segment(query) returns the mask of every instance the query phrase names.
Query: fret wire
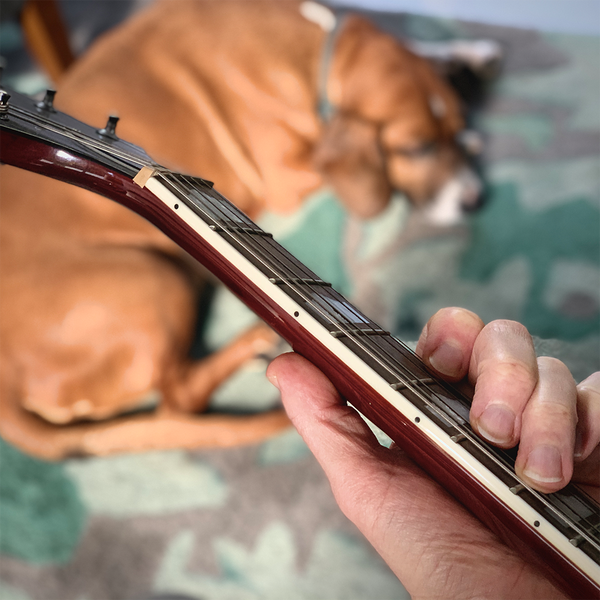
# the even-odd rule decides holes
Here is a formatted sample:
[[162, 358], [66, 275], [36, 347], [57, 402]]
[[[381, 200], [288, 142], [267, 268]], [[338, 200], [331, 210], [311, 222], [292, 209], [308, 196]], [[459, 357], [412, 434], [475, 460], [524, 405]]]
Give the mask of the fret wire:
[[[592, 545], [597, 545], [597, 541], [590, 538], [588, 532], [582, 531], [582, 527], [563, 514], [554, 506], [534, 490], [528, 489], [529, 493], [533, 494], [541, 504], [545, 505], [548, 510], [555, 515], [560, 522], [566, 522], [569, 527], [576, 531], [589, 541]], [[473, 443], [482, 452], [495, 464], [501, 469], [506, 471], [510, 476], [515, 477], [514, 470], [510, 468], [498, 457], [490, 452], [470, 431], [456, 423], [452, 424]], [[394, 362], [393, 368], [385, 364], [391, 357], [387, 351], [385, 353], [389, 358], [382, 362], [382, 356], [377, 356], [373, 353], [373, 349], [365, 346], [364, 341], [353, 337], [351, 333], [347, 336], [377, 363], [390, 372], [393, 377], [398, 375], [396, 369], [399, 367], [404, 370], [410, 372], [410, 369], [401, 363]], [[339, 324], [332, 320], [332, 315], [328, 313], [324, 313], [319, 306], [314, 303], [312, 299], [307, 297], [302, 290], [295, 290], [305, 301], [325, 317], [334, 326]], [[428, 398], [423, 395], [420, 390], [412, 387], [409, 380], [406, 387], [410, 390], [434, 411], [438, 412], [439, 410], [437, 406], [431, 404]], [[329, 304], [330, 308], [339, 315], [341, 321], [349, 326], [353, 325], [349, 320], [336, 309], [333, 305]], [[405, 345], [401, 344], [401, 347], [407, 352], [402, 352], [403, 359], [410, 357], [414, 354]], [[357, 316], [362, 317], [362, 315], [348, 303], [344, 302], [344, 307], [348, 307]], [[229, 231], [224, 232], [236, 240], [236, 242], [243, 246], [245, 245]], [[211, 198], [211, 204], [219, 211], [219, 204], [214, 204], [215, 199]], [[436, 396], [441, 400], [438, 393], [430, 389], [430, 393]], [[327, 300], [325, 296], [320, 294], [318, 297], [326, 302]], [[272, 252], [273, 247], [269, 246], [268, 251], [273, 259]], [[253, 250], [245, 246], [252, 255], [256, 255]], [[269, 269], [274, 270], [271, 265], [265, 264]], [[229, 203], [225, 198], [224, 200], [225, 207]], [[256, 258], [262, 261], [260, 256], [256, 256]], [[367, 317], [363, 318], [368, 322], [370, 321]], [[214, 216], [206, 215], [208, 216], [214, 220]], [[209, 196], [205, 192], [202, 196]], [[580, 518], [580, 522], [587, 520]], [[264, 241], [263, 237], [259, 241]], [[254, 225], [249, 219], [250, 224]]]
[[[238, 233], [225, 226], [225, 228], [219, 219], [221, 218], [228, 222], [232, 221], [237, 222], [241, 221], [240, 216], [244, 216], [244, 221], [248, 227], [257, 231], [263, 231], [240, 211], [239, 215], [230, 209], [229, 202], [214, 197], [218, 192], [213, 194], [205, 193], [201, 194], [204, 201], [209, 203], [212, 214], [208, 214], [209, 217], [216, 221], [216, 226], [224, 228], [220, 233], [225, 233], [234, 238], [237, 242], [241, 244], [241, 237], [233, 234]], [[260, 240], [249, 239], [244, 242], [255, 247]], [[246, 248], [257, 258], [260, 258], [250, 247]], [[187, 184], [193, 183], [186, 179]], [[271, 270], [270, 265], [265, 265]], [[298, 276], [294, 272], [293, 276]], [[234, 216], [233, 220], [230, 215]]]
[[[286, 279], [293, 277], [302, 278], [317, 278], [317, 276], [309, 270], [301, 263], [295, 259], [291, 261], [292, 255], [287, 256], [279, 252], [279, 256], [273, 255], [273, 250], [279, 250], [279, 244], [273, 244], [272, 240], [256, 239], [245, 239], [243, 245], [241, 237], [226, 229], [222, 232], [230, 236], [238, 243], [243, 246], [260, 262], [276, 275]], [[213, 198], [211, 193], [202, 193], [203, 198], [209, 202], [214, 215], [209, 215], [212, 219], [222, 217], [229, 221], [228, 214], [235, 214], [231, 209], [232, 205], [224, 198]], [[272, 260], [277, 263], [277, 268], [282, 269], [289, 272], [289, 276], [284, 275], [276, 271], [271, 264], [267, 263], [263, 260], [264, 251], [267, 251]], [[245, 217], [247, 225], [257, 230], [261, 229], [240, 211], [240, 214]], [[257, 254], [255, 250], [257, 248], [261, 249], [261, 254]], [[286, 259], [289, 264], [284, 264]]]
[[[415, 376], [416, 369], [422, 370], [423, 374], [418, 376], [418, 380], [426, 379], [431, 375], [427, 369], [417, 359], [413, 352], [404, 344], [391, 336], [380, 339], [370, 340], [372, 344], [377, 345], [384, 352], [386, 356], [385, 360], [394, 367], [398, 365], [402, 372], [398, 374], [399, 383], [406, 385], [406, 380]], [[443, 382], [435, 380], [433, 385], [438, 385], [448, 396], [454, 396], [456, 400], [463, 403], [470, 404], [463, 394], [458, 390], [454, 389], [448, 390]], [[439, 392], [432, 389], [427, 381], [418, 384], [419, 390], [423, 389], [443, 404], [447, 406]], [[404, 362], [399, 364], [394, 354], [385, 348], [386, 343], [390, 346], [394, 352], [398, 352], [402, 355]], [[451, 406], [447, 408], [459, 418], [461, 418]], [[418, 391], [408, 386], [414, 393]], [[406, 362], [410, 362], [412, 367], [406, 364]], [[458, 427], [460, 424], [453, 419]]]
[[[300, 270], [294, 262], [290, 260], [287, 253], [282, 252], [283, 248], [273, 240], [269, 238], [262, 238], [249, 240], [254, 249], [260, 253], [256, 257], [267, 256], [274, 275], [273, 279], [277, 280], [277, 283], [282, 283], [291, 286], [298, 281], [314, 281], [316, 285], [323, 285], [327, 283], [310, 270], [305, 267]], [[294, 292], [298, 290], [294, 286]]]
[[[532, 495], [537, 502], [544, 505], [547, 510], [558, 517], [559, 521], [566, 523], [567, 527], [579, 534], [586, 541], [600, 553], [600, 539], [598, 535], [598, 526], [590, 522], [590, 516], [585, 517], [579, 514], [567, 505], [560, 497], [560, 495], [567, 495], [580, 501], [591, 512], [591, 516], [597, 515], [597, 506], [591, 507], [581, 499], [585, 494], [574, 484], [570, 484], [564, 488], [560, 492], [544, 496], [534, 490], [528, 488], [528, 493]], [[574, 512], [577, 517], [577, 523], [573, 522], [572, 518], [566, 514], [565, 507], [569, 509], [568, 512]]]
[[[256, 257], [260, 259], [266, 254], [271, 258], [271, 262], [267, 266], [272, 270], [277, 270], [273, 267], [273, 263], [277, 263], [277, 269], [284, 269], [290, 272], [290, 277], [280, 277], [285, 281], [295, 278], [300, 279], [314, 279], [316, 286], [330, 285], [317, 276], [293, 256], [284, 249], [277, 243], [270, 240], [256, 239], [246, 240], [247, 246], [258, 247], [262, 253], [257, 255], [253, 252]], [[227, 200], [221, 196], [222, 201], [214, 207], [214, 202], [210, 202], [217, 211], [224, 212], [227, 210], [231, 213], [235, 210], [237, 215], [238, 209]], [[303, 297], [304, 300], [314, 306], [314, 302], [309, 298]], [[256, 226], [240, 211], [241, 214], [248, 219], [248, 223], [262, 231], [261, 229]], [[304, 277], [298, 277], [298, 270], [304, 271]], [[214, 200], [209, 197], [208, 201]], [[293, 290], [298, 293], [297, 289]]]
[[[399, 382], [404, 385], [414, 393], [420, 394], [420, 388], [426, 389], [433, 396], [439, 397], [439, 393], [434, 391], [427, 382], [417, 384], [418, 388], [413, 386], [411, 379], [421, 380], [432, 376], [421, 364], [416, 358], [413, 352], [405, 345], [391, 336], [382, 336], [382, 338], [369, 339], [367, 343], [376, 348], [379, 352], [379, 361], [386, 364], [393, 376], [400, 380]], [[403, 362], [399, 363], [397, 357], [384, 347], [387, 342], [394, 351], [400, 354], [403, 360], [413, 363], [413, 370]], [[424, 374], [417, 374], [414, 368], [416, 365]], [[457, 390], [452, 390], [453, 394], [460, 397]], [[399, 346], [394, 349], [394, 342]], [[399, 368], [402, 372], [395, 371]], [[422, 399], [427, 400], [424, 396]]]
[[[272, 239], [261, 236], [240, 236], [237, 231], [228, 229], [220, 233], [233, 239], [235, 243], [243, 247], [250, 255], [253, 262], [267, 268], [261, 269], [269, 278], [274, 283], [278, 285], [285, 291], [287, 286], [305, 301], [307, 300], [306, 294], [300, 292], [299, 282], [303, 282], [302, 288], [307, 288], [309, 294], [313, 286], [323, 286], [327, 283], [305, 268], [300, 270], [296, 264], [289, 259], [288, 255], [284, 253], [279, 245], [274, 243]], [[311, 281], [315, 284], [308, 285]]]
[[[222, 232], [252, 255], [254, 259], [260, 263], [280, 278], [291, 279], [287, 274], [282, 273], [281, 269], [288, 272], [293, 276], [302, 275], [307, 278], [316, 278], [317, 276], [308, 269], [278, 244], [272, 240], [261, 238], [242, 241], [241, 237], [230, 231], [226, 230]], [[220, 196], [216, 190], [203, 191], [202, 196], [204, 201], [209, 203], [209, 211], [205, 205], [203, 212], [213, 223], [217, 219], [224, 218], [228, 220], [226, 209], [235, 215], [236, 208], [226, 199], [212, 196]], [[322, 294], [316, 294], [316, 290], [311, 290], [315, 296], [307, 296], [304, 289], [293, 286], [292, 290], [326, 322], [333, 324], [330, 306], [328, 312], [323, 312], [322, 307], [315, 302], [315, 297], [319, 298]], [[294, 269], [300, 269], [303, 273], [292, 271], [289, 264], [283, 264], [284, 260], [289, 261]], [[170, 179], [171, 184], [178, 188], [179, 182], [175, 179]], [[257, 226], [239, 211], [251, 226]], [[338, 314], [338, 320], [345, 320], [342, 314]], [[260, 248], [261, 252], [257, 255], [256, 248]], [[191, 183], [186, 180], [185, 182], [189, 188]], [[269, 262], [265, 261], [265, 255], [269, 257]]]
[[268, 279], [269, 281], [278, 285], [282, 284], [291, 283], [305, 285], [312, 285], [329, 287], [331, 284], [322, 280], [306, 278], [299, 278], [295, 277], [293, 278], [279, 278], [273, 277]]
[[[250, 238], [244, 238], [244, 244], [235, 230], [231, 231], [226, 227], [223, 232], [233, 238], [238, 243], [243, 245], [251, 254], [277, 276], [273, 278], [290, 285], [294, 293], [301, 297], [306, 303], [315, 308], [314, 295], [321, 296], [313, 287], [329, 286], [329, 284], [313, 273], [277, 243], [269, 238], [254, 236]], [[214, 206], [214, 199], [209, 197], [214, 214], [218, 218], [222, 215], [218, 213], [225, 213], [225, 207], [230, 208], [229, 203], [221, 205], [221, 202]], [[303, 286], [301, 291], [295, 284], [295, 279], [315, 281], [313, 285]], [[303, 292], [306, 286], [312, 294], [308, 296]], [[252, 227], [259, 231], [263, 231], [250, 221]], [[331, 322], [331, 315], [326, 315], [326, 321]], [[298, 269], [304, 272], [298, 273]]]
[[[567, 496], [573, 499], [573, 498], [580, 504], [584, 505], [584, 508], [591, 513], [587, 516], [582, 518], [580, 515], [577, 515], [581, 521], [583, 521], [589, 529], [597, 536], [600, 534], [600, 515], [587, 505], [590, 504], [585, 502], [586, 494], [583, 498], [577, 495], [570, 494], [563, 489], [551, 496], [555, 498], [557, 503], [564, 507], [560, 510], [571, 512], [577, 514], [577, 510], [569, 505], [566, 499], [563, 499], [563, 496]], [[590, 519], [595, 516], [596, 523], [592, 523]], [[592, 502], [595, 502], [591, 499]]]
[[[232, 232], [224, 231], [226, 235], [242, 246], [260, 262], [279, 277], [286, 277], [281, 273], [277, 272], [276, 268], [281, 268], [281, 262], [282, 250], [288, 254], [280, 245], [270, 239], [266, 240], [263, 238], [251, 240], [253, 247], [259, 246], [263, 252], [260, 256], [248, 245], [247, 241], [242, 242], [239, 236], [235, 236]], [[320, 315], [325, 321], [335, 325], [331, 311], [337, 313], [339, 320], [348, 323], [349, 328], [353, 324], [331, 304], [327, 305], [331, 312], [323, 312], [323, 306], [315, 303], [315, 297], [323, 299], [323, 294], [317, 294], [315, 290], [311, 290], [316, 296], [307, 296], [304, 289], [294, 288], [294, 292], [299, 296]], [[231, 204], [227, 199], [210, 197], [214, 191], [216, 197], [221, 195], [211, 189], [210, 193], [203, 191], [203, 195], [210, 204], [212, 215], [204, 208], [205, 215], [213, 221], [225, 214], [225, 206], [234, 214], [237, 208], [228, 208]], [[305, 271], [304, 276], [312, 278], [317, 276], [298, 261], [299, 266]], [[343, 297], [339, 296], [341, 302], [352, 309], [355, 315], [360, 316], [356, 310], [347, 303]], [[270, 264], [264, 261], [264, 257], [265, 249], [271, 260]], [[171, 181], [172, 185], [178, 186], [178, 181]], [[279, 256], [274, 255], [274, 249], [278, 252]], [[250, 224], [254, 224], [244, 215]], [[273, 260], [279, 265], [272, 265]], [[365, 316], [361, 320], [367, 320]]]
[[[437, 414], [442, 416], [442, 418], [449, 416], [446, 411], [442, 411], [438, 406], [433, 406], [427, 397], [423, 395], [422, 390], [427, 391], [431, 397], [436, 398], [443, 404], [456, 416], [452, 418], [453, 422], [453, 427], [463, 436], [476, 446], [489, 460], [498, 465], [514, 477], [514, 461], [508, 459], [506, 455], [502, 454], [491, 453], [486, 446], [482, 445], [480, 440], [472, 430], [468, 423], [464, 426], [457, 422], [456, 417], [459, 417], [452, 407], [447, 406], [447, 404], [437, 391], [433, 390], [428, 383], [414, 385], [409, 379], [414, 372], [403, 363], [398, 363], [390, 353], [386, 351], [387, 357], [386, 362], [392, 363], [395, 368], [402, 369], [403, 373], [401, 377], [398, 373], [398, 377], [405, 386], [429, 407], [434, 409]], [[390, 336], [390, 338], [369, 340], [370, 344], [381, 346], [381, 344], [392, 340], [400, 345], [405, 352], [402, 353], [404, 359], [408, 358], [412, 360], [413, 355], [412, 351], [398, 340]], [[463, 395], [457, 390], [446, 390], [450, 396], [456, 396], [459, 401]], [[437, 384], [444, 388], [441, 382]]]
[[[343, 298], [339, 295], [339, 299], [335, 298], [337, 292], [331, 288], [329, 284], [316, 276], [309, 270], [306, 284], [298, 285], [294, 278], [283, 278], [293, 293], [301, 298], [312, 311], [316, 311], [325, 324], [337, 326], [341, 331], [350, 335], [357, 323], [370, 324], [366, 319], [359, 320], [354, 310], [350, 313], [353, 318], [351, 319], [332, 303], [332, 299], [342, 302]], [[268, 256], [274, 270], [279, 270], [282, 260], [286, 258], [288, 253], [278, 244], [270, 239], [252, 240], [254, 247], [260, 248], [261, 254]], [[350, 305], [342, 304], [345, 309]], [[285, 285], [281, 290], [286, 291]]]
[[398, 353], [402, 355], [405, 360], [411, 364], [409, 365], [401, 364], [406, 371], [398, 376], [413, 377], [418, 376], [417, 378], [429, 377], [431, 375], [428, 370], [424, 367], [420, 361], [414, 360], [414, 354], [408, 347], [398, 344], [394, 344], [399, 341], [391, 336], [388, 338], [378, 339], [371, 342], [379, 346], [380, 351], [386, 356], [386, 360], [391, 364], [397, 364], [393, 353]]

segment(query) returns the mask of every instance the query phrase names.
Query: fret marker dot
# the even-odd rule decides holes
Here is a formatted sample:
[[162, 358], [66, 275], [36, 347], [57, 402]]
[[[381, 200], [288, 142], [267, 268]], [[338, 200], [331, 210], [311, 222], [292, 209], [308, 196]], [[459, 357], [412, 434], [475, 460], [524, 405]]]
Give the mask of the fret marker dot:
[[295, 317], [299, 317], [299, 312], [297, 311], [295, 311], [294, 314]]
[[420, 417], [416, 416], [418, 417], [415, 417], [415, 422], [418, 423], [420, 422]]
[[536, 520], [534, 523], [534, 525], [535, 527], [539, 527], [540, 526], [540, 522]]
[[175, 203], [174, 208], [176, 211], [179, 207], [179, 205], [177, 204], [176, 205]]

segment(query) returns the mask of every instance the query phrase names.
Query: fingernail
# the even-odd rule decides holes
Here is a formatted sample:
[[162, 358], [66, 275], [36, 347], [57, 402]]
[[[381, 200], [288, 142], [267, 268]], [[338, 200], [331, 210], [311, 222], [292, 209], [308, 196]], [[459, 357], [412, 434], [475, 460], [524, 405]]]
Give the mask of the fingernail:
[[515, 415], [511, 409], [504, 405], [499, 403], [489, 405], [480, 416], [477, 422], [477, 427], [480, 433], [484, 438], [493, 443], [500, 444], [509, 443], [513, 437], [515, 422]]
[[544, 445], [534, 448], [529, 455], [523, 472], [525, 476], [541, 483], [555, 483], [561, 481], [563, 477], [562, 468], [562, 459], [559, 450], [553, 446]]
[[267, 373], [267, 377], [271, 384], [279, 390], [280, 389], [277, 378], [275, 374], [271, 374]]
[[451, 377], [457, 377], [461, 375], [464, 357], [463, 349], [457, 341], [447, 340], [436, 349], [428, 359], [432, 367], [441, 374]]

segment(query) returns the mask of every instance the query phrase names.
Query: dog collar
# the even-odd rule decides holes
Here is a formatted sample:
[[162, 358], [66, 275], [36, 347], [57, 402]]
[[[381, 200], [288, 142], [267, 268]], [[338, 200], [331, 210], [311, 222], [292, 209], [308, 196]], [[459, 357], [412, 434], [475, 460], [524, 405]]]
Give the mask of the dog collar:
[[329, 100], [327, 91], [328, 83], [335, 46], [339, 34], [346, 17], [345, 13], [335, 14], [335, 25], [327, 33], [322, 52], [319, 71], [318, 90], [318, 102], [317, 107], [318, 113], [322, 121], [326, 122], [330, 121], [338, 108]]

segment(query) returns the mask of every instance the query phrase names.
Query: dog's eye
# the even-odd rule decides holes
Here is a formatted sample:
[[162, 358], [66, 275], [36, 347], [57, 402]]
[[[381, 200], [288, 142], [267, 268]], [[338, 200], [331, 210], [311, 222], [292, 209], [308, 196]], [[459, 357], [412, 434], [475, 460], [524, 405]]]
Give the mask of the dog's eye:
[[437, 145], [435, 142], [431, 141], [415, 147], [395, 147], [391, 149], [391, 153], [394, 155], [400, 156], [411, 159], [416, 159], [423, 158], [433, 155], [437, 150]]

